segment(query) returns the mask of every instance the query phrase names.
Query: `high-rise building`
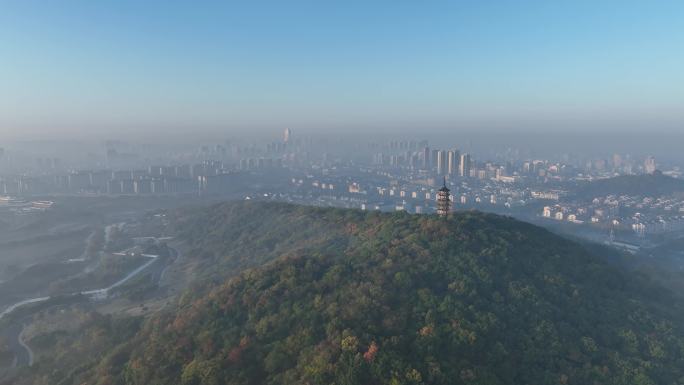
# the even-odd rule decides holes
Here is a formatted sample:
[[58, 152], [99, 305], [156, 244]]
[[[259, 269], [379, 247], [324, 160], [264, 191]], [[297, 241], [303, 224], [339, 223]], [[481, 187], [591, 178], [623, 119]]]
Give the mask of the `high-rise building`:
[[453, 150], [448, 152], [447, 161], [447, 173], [450, 175], [454, 175], [457, 173], [459, 161], [460, 154], [458, 150]]
[[645, 159], [644, 166], [644, 171], [649, 174], [653, 174], [656, 170], [656, 161], [654, 157], [653, 156], [649, 156]]
[[465, 153], [460, 156], [459, 169], [459, 176], [464, 177], [468, 177], [470, 176], [471, 164], [471, 158], [469, 154]]
[[431, 164], [430, 161], [430, 148], [426, 146], [426, 147], [423, 148], [423, 154], [422, 158], [423, 162], [423, 169], [427, 170], [429, 169]]
[[433, 149], [431, 152], [431, 169], [433, 170], [437, 168], [437, 159], [439, 150]]
[[284, 130], [283, 139], [285, 143], [289, 143], [291, 141], [292, 137], [292, 130], [289, 128], [287, 128]]
[[615, 170], [619, 169], [621, 168], [623, 164], [623, 160], [621, 155], [619, 154], [614, 154], [612, 158], [613, 168]]
[[437, 168], [437, 174], [440, 175], [444, 175], [447, 169], [447, 159], [446, 152], [443, 150], [439, 150], [437, 153], [437, 160], [436, 164]]

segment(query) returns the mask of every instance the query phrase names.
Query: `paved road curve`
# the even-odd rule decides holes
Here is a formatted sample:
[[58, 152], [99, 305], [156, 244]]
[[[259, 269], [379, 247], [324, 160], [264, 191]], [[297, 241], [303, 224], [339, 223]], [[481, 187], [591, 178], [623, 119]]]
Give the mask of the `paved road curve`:
[[[24, 323], [28, 320], [28, 316], [20, 320], [15, 321], [2, 331], [0, 333], [9, 343], [9, 349], [15, 354], [14, 367], [23, 366], [31, 366], [33, 363], [33, 353], [30, 348], [23, 340]], [[122, 285], [142, 272], [157, 261], [159, 260], [158, 256], [144, 254], [143, 256], [151, 259], [141, 266], [132, 271], [122, 279], [105, 288], [74, 293], [74, 295], [81, 294], [93, 299], [103, 299], [107, 298], [111, 290]], [[39, 297], [18, 302], [6, 308], [0, 315], [0, 320], [22, 306], [47, 301], [52, 297]], [[158, 269], [153, 273], [153, 277], [157, 282], [161, 275], [162, 269]], [[178, 255], [174, 249], [170, 249], [172, 255]]]
[[31, 357], [32, 353], [30, 349], [26, 349], [22, 343], [20, 343], [19, 339], [24, 327], [22, 320], [14, 322], [5, 329], [2, 334], [8, 344], [8, 348], [14, 353], [15, 357], [13, 365], [14, 367], [21, 366], [28, 366], [32, 361]]

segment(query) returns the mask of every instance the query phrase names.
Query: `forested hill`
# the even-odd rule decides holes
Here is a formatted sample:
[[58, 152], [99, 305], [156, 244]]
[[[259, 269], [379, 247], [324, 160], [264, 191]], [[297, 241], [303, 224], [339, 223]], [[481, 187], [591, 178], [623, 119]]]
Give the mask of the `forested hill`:
[[197, 293], [186, 295], [176, 309], [146, 322], [136, 337], [79, 377], [79, 383], [109, 384], [531, 384], [676, 384], [684, 378], [684, 342], [678, 308], [670, 296], [612, 267], [579, 246], [537, 227], [508, 218], [473, 212], [458, 213], [448, 220], [426, 215], [366, 213], [361, 211], [310, 208], [280, 204], [235, 203], [215, 206], [200, 212], [180, 212], [170, 218], [177, 223], [177, 232], [195, 245], [197, 257], [213, 260], [217, 270], [278, 258]]
[[579, 190], [579, 195], [583, 197], [592, 199], [598, 196], [604, 196], [612, 194], [619, 195], [646, 196], [656, 197], [678, 193], [684, 193], [684, 180], [674, 178], [664, 175], [659, 170], [652, 174], [630, 175], [625, 175], [612, 178], [602, 179], [584, 184]]

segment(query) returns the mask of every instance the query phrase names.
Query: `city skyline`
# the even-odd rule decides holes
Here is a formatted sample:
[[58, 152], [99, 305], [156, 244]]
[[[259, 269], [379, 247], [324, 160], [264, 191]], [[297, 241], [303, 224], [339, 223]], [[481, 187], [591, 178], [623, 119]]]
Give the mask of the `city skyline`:
[[321, 4], [308, 2], [244, 4], [234, 3], [119, 2], [112, 4], [77, 1], [48, 5], [35, 1], [8, 1], [0, 18], [0, 84], [0, 132], [6, 137], [41, 137], [159, 134], [267, 132], [278, 127], [294, 127], [300, 132], [362, 131], [395, 132], [419, 128], [434, 131], [515, 131], [568, 132], [681, 131], [684, 81], [680, 69], [684, 64], [684, 28], [679, 21], [684, 5], [669, 1], [653, 3], [624, 1], [555, 3], [541, 2], [470, 4], [463, 2], [437, 2], [429, 5], [395, 2]]
[[349, 1], [5, 0], [0, 13], [0, 385], [89, 384], [297, 385], [604, 384], [679, 384], [684, 376], [684, 154], [684, 2], [631, 0]]

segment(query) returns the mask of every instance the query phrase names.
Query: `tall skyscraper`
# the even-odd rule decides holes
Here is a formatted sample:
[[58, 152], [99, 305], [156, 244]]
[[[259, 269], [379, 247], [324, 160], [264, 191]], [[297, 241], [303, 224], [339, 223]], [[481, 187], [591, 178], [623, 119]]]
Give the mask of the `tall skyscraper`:
[[428, 170], [430, 169], [430, 165], [431, 165], [430, 161], [430, 157], [431, 151], [430, 153], [430, 148], [426, 146], [426, 147], [423, 148], [423, 157], [422, 155], [423, 161], [423, 169]]
[[619, 154], [614, 154], [612, 158], [613, 168], [615, 170], [619, 169], [621, 168], [623, 164], [623, 160], [621, 155]]
[[433, 149], [431, 152], [431, 169], [434, 170], [437, 168], [437, 159], [439, 150]]
[[439, 175], [443, 175], [446, 173], [447, 169], [447, 155], [445, 151], [440, 149], [437, 153], [437, 174]]
[[649, 174], [653, 174], [656, 170], [656, 161], [654, 157], [652, 156], [648, 156], [645, 160], [644, 164], [644, 168], [645, 172]]
[[291, 129], [287, 128], [284, 130], [284, 134], [283, 138], [285, 143], [288, 143], [292, 138], [292, 133]]
[[448, 151], [447, 158], [447, 173], [450, 175], [454, 175], [457, 173], [459, 161], [460, 154], [458, 150], [451, 150], [453, 151]]
[[462, 177], [469, 177], [470, 175], [471, 163], [471, 158], [469, 154], [467, 153], [463, 153], [460, 158], [459, 169], [459, 175]]

